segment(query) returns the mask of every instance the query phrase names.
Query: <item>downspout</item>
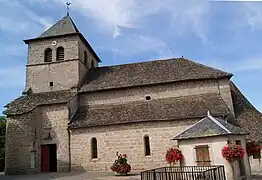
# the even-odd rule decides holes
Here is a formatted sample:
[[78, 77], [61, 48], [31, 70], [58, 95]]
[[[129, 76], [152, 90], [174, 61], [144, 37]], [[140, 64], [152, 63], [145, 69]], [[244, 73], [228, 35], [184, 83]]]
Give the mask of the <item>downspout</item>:
[[71, 172], [71, 135], [70, 130], [71, 129], [67, 128], [68, 136], [68, 172]]

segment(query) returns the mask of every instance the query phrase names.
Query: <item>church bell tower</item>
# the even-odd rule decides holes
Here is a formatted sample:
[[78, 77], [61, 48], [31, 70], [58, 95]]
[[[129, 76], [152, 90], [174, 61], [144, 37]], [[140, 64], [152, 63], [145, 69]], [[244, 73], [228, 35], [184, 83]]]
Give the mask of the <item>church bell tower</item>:
[[24, 41], [28, 46], [28, 59], [26, 67], [26, 86], [23, 93], [38, 93], [54, 91], [71, 90], [77, 91], [80, 87], [88, 70], [97, 67], [99, 62], [101, 62], [99, 58], [86, 39], [79, 31], [68, 13], [68, 14], [37, 38], [25, 40]]

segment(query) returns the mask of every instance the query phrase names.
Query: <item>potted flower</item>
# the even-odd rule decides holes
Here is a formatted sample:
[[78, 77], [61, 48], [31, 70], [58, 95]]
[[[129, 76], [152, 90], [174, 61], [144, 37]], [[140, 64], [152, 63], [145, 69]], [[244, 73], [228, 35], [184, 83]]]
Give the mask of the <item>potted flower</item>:
[[127, 162], [127, 155], [125, 154], [121, 155], [123, 154], [119, 154], [118, 151], [116, 154], [117, 158], [111, 167], [111, 170], [115, 172], [115, 175], [127, 175], [127, 173], [131, 171], [131, 167]]
[[249, 141], [251, 142], [247, 142], [247, 155], [249, 156], [253, 156], [254, 158], [255, 160], [255, 158], [260, 159], [261, 157], [261, 152], [262, 146], [258, 143], [257, 143], [254, 141]]
[[173, 147], [175, 148], [169, 148], [169, 149], [166, 153], [166, 161], [169, 165], [170, 163], [170, 167], [173, 163], [174, 166], [175, 162], [181, 161], [183, 158], [182, 152], [177, 148]]
[[239, 160], [243, 158], [245, 154], [245, 152], [244, 148], [240, 145], [229, 144], [229, 145], [224, 146], [222, 149], [222, 155], [225, 159], [231, 163], [237, 160]]

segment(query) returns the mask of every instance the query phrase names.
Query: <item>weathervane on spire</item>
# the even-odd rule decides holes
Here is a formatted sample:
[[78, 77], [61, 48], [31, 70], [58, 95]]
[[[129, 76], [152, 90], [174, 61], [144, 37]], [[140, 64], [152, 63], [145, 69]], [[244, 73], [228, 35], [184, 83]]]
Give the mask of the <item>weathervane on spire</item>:
[[70, 2], [66, 2], [67, 8], [67, 15], [69, 15], [69, 11], [71, 3]]

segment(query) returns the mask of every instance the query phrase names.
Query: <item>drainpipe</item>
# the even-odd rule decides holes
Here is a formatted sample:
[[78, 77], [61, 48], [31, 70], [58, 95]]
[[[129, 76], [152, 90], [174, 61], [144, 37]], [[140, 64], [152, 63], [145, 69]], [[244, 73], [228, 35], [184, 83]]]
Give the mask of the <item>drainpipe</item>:
[[70, 130], [71, 129], [67, 128], [68, 136], [68, 172], [71, 172], [71, 135]]

